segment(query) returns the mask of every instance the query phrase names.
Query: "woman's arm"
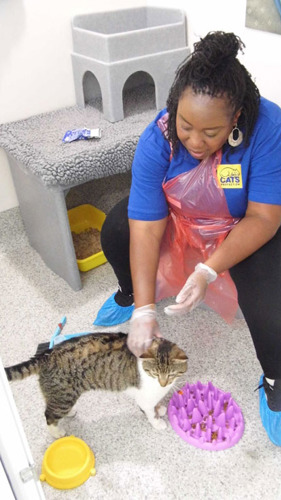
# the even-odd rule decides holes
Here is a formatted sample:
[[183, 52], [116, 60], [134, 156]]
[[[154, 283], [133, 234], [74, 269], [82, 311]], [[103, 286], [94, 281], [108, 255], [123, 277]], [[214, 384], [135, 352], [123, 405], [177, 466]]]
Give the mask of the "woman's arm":
[[130, 262], [134, 296], [135, 309], [132, 316], [128, 338], [128, 347], [136, 356], [140, 356], [150, 345], [154, 337], [161, 337], [161, 333], [156, 319], [155, 302], [155, 295], [156, 275], [158, 266], [161, 240], [165, 230], [167, 218], [154, 221], [142, 221], [129, 219], [130, 233]]
[[155, 302], [155, 293], [156, 275], [158, 266], [161, 241], [166, 227], [167, 218], [154, 221], [142, 221], [129, 219], [130, 235], [130, 258], [131, 272], [133, 284], [134, 296], [134, 302], [136, 308]]
[[269, 241], [276, 233], [281, 223], [281, 206], [254, 202], [249, 201], [245, 217], [236, 225], [223, 242], [209, 258], [204, 263], [216, 271], [218, 274], [232, 267], [251, 255]]
[[195, 270], [189, 277], [178, 295], [176, 299], [177, 304], [166, 307], [165, 311], [168, 315], [177, 314], [182, 314], [189, 312], [197, 306], [204, 298], [208, 284], [216, 278], [216, 273], [222, 273], [248, 257], [265, 244], [276, 234], [281, 222], [281, 206], [277, 205], [270, 205], [253, 202], [249, 202], [245, 217], [236, 225], [223, 242], [205, 262], [206, 268], [200, 264], [196, 266]]

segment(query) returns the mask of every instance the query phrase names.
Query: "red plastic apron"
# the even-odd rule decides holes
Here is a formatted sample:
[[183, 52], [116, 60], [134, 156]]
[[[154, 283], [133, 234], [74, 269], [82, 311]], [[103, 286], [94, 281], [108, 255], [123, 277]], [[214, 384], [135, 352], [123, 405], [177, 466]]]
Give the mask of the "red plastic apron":
[[[217, 182], [216, 167], [220, 164], [222, 155], [220, 151], [203, 161], [195, 168], [163, 183], [163, 188], [169, 207], [169, 214], [166, 228], [161, 246], [156, 286], [156, 300], [158, 301], [164, 298], [177, 295], [198, 262], [204, 262], [222, 242], [230, 231], [239, 220], [230, 216], [224, 192]], [[234, 319], [238, 306], [236, 288], [228, 271], [218, 276], [215, 282], [211, 283], [208, 287], [204, 302], [211, 308], [222, 316], [228, 323]]]

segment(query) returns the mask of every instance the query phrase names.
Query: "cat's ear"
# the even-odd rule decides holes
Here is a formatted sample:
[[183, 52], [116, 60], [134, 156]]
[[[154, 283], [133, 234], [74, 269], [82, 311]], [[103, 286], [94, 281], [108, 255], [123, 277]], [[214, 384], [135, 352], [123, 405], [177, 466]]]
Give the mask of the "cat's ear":
[[176, 357], [175, 359], [178, 361], [187, 361], [188, 359], [187, 355], [183, 352], [180, 352]]
[[176, 346], [175, 344], [174, 351], [174, 359], [181, 361], [185, 361], [189, 359], [188, 358], [184, 351]]
[[139, 357], [142, 359], [155, 359], [155, 358], [159, 343], [159, 339], [153, 339], [151, 344], [147, 350]]
[[150, 348], [148, 349], [138, 358], [143, 359], [153, 359], [155, 358], [155, 354], [153, 349]]
[[159, 345], [163, 340], [162, 338], [154, 338], [148, 349], [139, 357], [142, 359], [155, 359]]

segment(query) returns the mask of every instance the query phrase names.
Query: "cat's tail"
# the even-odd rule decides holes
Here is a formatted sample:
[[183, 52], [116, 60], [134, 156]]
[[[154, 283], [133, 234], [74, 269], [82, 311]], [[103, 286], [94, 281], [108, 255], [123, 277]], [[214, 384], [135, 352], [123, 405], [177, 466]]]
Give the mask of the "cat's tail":
[[23, 362], [19, 364], [8, 367], [5, 367], [5, 371], [8, 379], [9, 381], [20, 380], [25, 378], [33, 374], [37, 374], [39, 371], [39, 362], [38, 358], [34, 357], [27, 361]]

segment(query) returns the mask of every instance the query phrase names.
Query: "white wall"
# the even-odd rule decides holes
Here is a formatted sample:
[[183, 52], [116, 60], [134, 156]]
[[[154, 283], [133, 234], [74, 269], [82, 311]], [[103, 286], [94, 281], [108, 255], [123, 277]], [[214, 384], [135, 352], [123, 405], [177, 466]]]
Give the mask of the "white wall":
[[[281, 35], [250, 29], [245, 26], [246, 12], [246, 0], [173, 0], [172, 4], [173, 8], [180, 8], [186, 12], [188, 23], [188, 37], [190, 45], [199, 40], [200, 37], [204, 36], [210, 31], [219, 30], [233, 32], [239, 36], [246, 45], [245, 54], [238, 57], [254, 78], [259, 89], [262, 95], [267, 98], [276, 102], [281, 106]], [[170, 0], [148, 0], [147, 5], [167, 7], [171, 6]]]
[[[172, 5], [170, 0], [104, 0], [100, 2], [93, 0], [0, 0], [0, 123], [26, 118], [34, 114], [45, 112], [75, 104], [75, 98], [70, 55], [72, 48], [70, 20], [76, 14], [144, 5], [153, 5], [161, 7], [171, 7], [183, 9], [187, 13], [189, 43], [191, 45], [210, 30], [232, 31], [241, 37], [246, 45], [245, 55], [239, 57], [255, 79], [262, 95], [281, 105], [281, 87], [280, 83], [281, 65], [281, 36], [274, 34], [245, 28], [246, 0], [173, 0]], [[0, 212], [18, 204], [5, 154], [0, 147]]]
[[[4, 0], [0, 0], [0, 123], [4, 123], [25, 118], [39, 113], [46, 112], [75, 104], [75, 96], [71, 62], [72, 41], [71, 34], [71, 18], [75, 15], [84, 13], [140, 6], [146, 3], [142, 0]], [[5, 152], [0, 147], [0, 212], [18, 205], [18, 203]]]

